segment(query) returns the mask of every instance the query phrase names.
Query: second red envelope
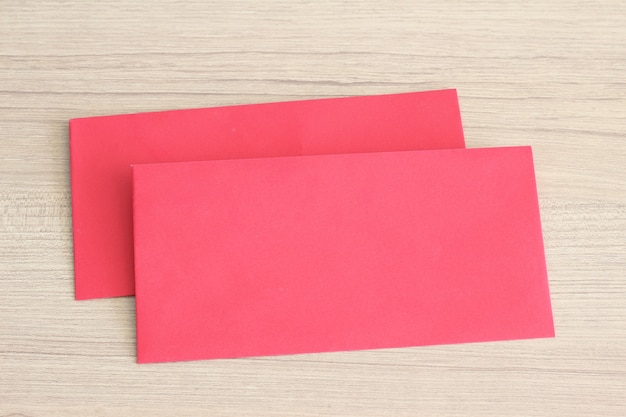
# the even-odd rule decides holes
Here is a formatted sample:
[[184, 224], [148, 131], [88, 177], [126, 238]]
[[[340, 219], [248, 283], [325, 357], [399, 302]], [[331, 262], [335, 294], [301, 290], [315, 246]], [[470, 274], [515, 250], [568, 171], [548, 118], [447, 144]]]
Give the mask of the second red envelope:
[[130, 295], [134, 294], [131, 191], [130, 164], [341, 153], [460, 148], [465, 147], [456, 90], [426, 92], [271, 103], [72, 119], [70, 123], [72, 202], [75, 278], [75, 295], [77, 299], [84, 299]]

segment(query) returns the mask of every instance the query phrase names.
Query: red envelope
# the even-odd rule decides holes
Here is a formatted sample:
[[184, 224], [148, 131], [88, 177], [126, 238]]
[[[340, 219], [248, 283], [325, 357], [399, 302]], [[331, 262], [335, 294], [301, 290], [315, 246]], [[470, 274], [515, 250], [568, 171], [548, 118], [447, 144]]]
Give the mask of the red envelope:
[[86, 299], [130, 295], [134, 294], [131, 188], [130, 164], [280, 156], [429, 149], [463, 148], [464, 142], [459, 108], [455, 89], [429, 92], [249, 105], [75, 119], [70, 122], [72, 207], [74, 241], [75, 299]]
[[138, 363], [400, 347], [555, 336], [553, 325], [531, 149], [527, 147], [372, 153], [143, 165], [133, 167], [136, 298]]

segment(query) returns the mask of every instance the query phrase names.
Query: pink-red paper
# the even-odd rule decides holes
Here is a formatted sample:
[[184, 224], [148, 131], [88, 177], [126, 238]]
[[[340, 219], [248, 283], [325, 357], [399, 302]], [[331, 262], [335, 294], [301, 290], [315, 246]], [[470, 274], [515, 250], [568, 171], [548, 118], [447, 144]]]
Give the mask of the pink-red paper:
[[455, 89], [427, 92], [262, 104], [73, 119], [70, 123], [72, 206], [76, 299], [86, 299], [130, 295], [134, 293], [131, 189], [130, 164], [261, 157], [430, 149], [463, 148], [464, 142], [459, 108]]
[[234, 160], [133, 166], [133, 183], [138, 363], [383, 348], [527, 338], [550, 337], [554, 334], [531, 149], [527, 147], [374, 153]]

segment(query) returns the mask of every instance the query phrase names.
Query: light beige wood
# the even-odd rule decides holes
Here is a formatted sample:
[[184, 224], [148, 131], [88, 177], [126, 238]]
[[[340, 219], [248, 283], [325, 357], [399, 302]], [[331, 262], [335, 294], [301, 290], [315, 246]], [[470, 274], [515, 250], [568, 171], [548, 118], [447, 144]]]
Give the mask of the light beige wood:
[[[47, 1], [1, 0], [0, 15], [0, 416], [194, 416], [217, 415], [262, 416], [626, 416], [626, 1], [372, 1], [350, 2], [328, 1]], [[81, 116], [321, 97], [414, 91], [458, 87], [468, 147], [530, 145], [534, 147], [557, 339], [149, 365], [135, 365], [134, 299], [128, 298], [74, 302], [67, 119]]]

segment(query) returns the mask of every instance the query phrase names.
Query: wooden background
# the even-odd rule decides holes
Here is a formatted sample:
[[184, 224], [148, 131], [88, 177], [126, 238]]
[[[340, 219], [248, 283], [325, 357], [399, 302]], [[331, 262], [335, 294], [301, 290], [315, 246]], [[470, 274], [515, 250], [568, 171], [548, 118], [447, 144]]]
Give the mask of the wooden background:
[[[626, 1], [276, 1], [44, 1], [0, 0], [0, 416], [194, 416], [217, 415], [262, 416], [626, 416]], [[533, 144], [535, 155], [557, 337], [553, 339], [247, 359], [147, 365], [135, 365], [134, 298], [74, 302], [67, 120], [82, 116], [298, 99], [414, 91], [458, 87], [468, 148]]]

